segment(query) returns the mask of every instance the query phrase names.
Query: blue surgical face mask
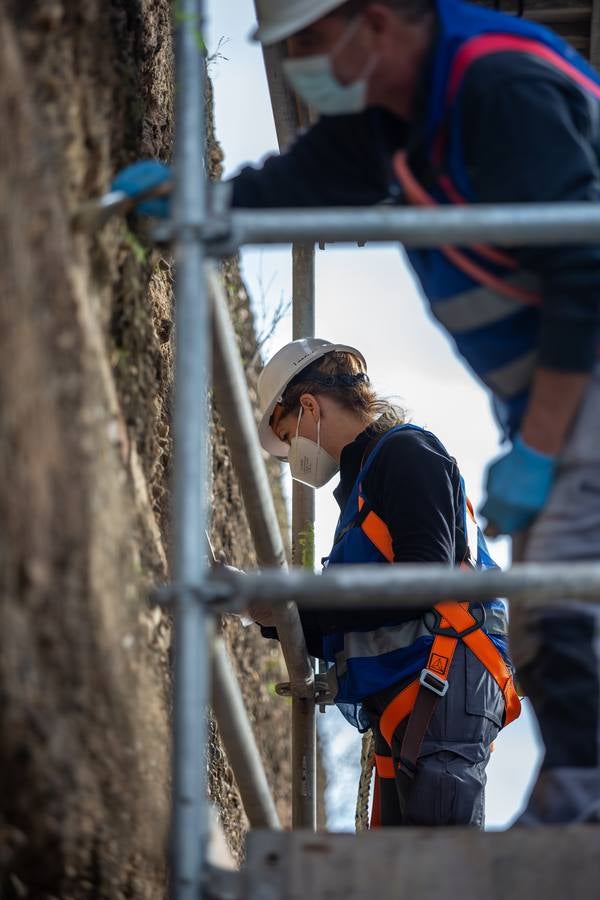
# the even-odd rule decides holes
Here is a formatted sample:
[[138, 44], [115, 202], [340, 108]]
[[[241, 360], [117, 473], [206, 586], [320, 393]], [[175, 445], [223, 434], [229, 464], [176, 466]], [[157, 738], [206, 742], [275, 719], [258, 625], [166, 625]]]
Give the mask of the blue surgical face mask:
[[283, 61], [283, 70], [292, 88], [305, 103], [318, 112], [327, 115], [337, 115], [358, 113], [366, 109], [368, 85], [368, 79], [377, 62], [376, 56], [371, 57], [361, 75], [349, 85], [341, 85], [334, 73], [332, 61], [355, 33], [360, 22], [360, 17], [356, 17], [349, 25], [329, 54], [316, 55], [295, 59], [287, 59]]

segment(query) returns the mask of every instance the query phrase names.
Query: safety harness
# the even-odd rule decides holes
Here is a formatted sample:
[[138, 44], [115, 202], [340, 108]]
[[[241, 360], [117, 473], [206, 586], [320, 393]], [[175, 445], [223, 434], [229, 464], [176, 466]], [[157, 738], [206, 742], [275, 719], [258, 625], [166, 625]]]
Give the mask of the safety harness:
[[[470, 202], [459, 192], [448, 173], [444, 171], [444, 159], [448, 142], [448, 117], [470, 66], [481, 58], [493, 54], [507, 52], [520, 52], [533, 56], [564, 74], [595, 98], [600, 100], [600, 86], [574, 65], [550, 48], [535, 40], [517, 35], [487, 33], [472, 37], [463, 44], [453, 59], [448, 78], [445, 98], [446, 116], [434, 139], [431, 153], [434, 172], [438, 171], [437, 186], [449, 204], [464, 205]], [[481, 260], [474, 259], [461, 249], [444, 245], [439, 248], [441, 253], [460, 271], [476, 282], [505, 297], [525, 305], [538, 306], [541, 302], [541, 294], [537, 291], [531, 291], [505, 280], [506, 276], [518, 269], [518, 264], [514, 257], [490, 245], [484, 244], [470, 245], [471, 254]], [[393, 167], [395, 175], [403, 189], [406, 201], [411, 205], [423, 207], [433, 207], [440, 204], [417, 180], [410, 169], [405, 151], [398, 151], [393, 157]], [[503, 274], [495, 275], [484, 263], [500, 267]]]
[[[379, 825], [379, 778], [395, 778], [400, 786], [404, 785], [406, 797], [417, 771], [417, 762], [425, 734], [439, 700], [447, 693], [449, 686], [448, 677], [458, 642], [462, 641], [488, 671], [502, 692], [505, 706], [503, 728], [520, 715], [521, 704], [514, 686], [512, 674], [500, 652], [482, 629], [485, 622], [485, 609], [481, 603], [472, 604], [450, 600], [436, 604], [425, 613], [424, 621], [434, 637], [427, 663], [418, 676], [399, 692], [387, 706], [379, 719], [379, 729], [391, 752], [394, 733], [399, 725], [408, 718], [397, 763], [389, 756], [375, 754], [376, 774], [371, 828]], [[360, 528], [389, 563], [394, 562], [391, 534], [385, 522], [371, 509], [364, 516], [367, 501], [360, 490], [358, 502]], [[468, 503], [468, 515], [474, 523], [472, 507]], [[469, 563], [463, 562], [464, 567], [470, 568]], [[398, 771], [404, 778], [398, 778]]]

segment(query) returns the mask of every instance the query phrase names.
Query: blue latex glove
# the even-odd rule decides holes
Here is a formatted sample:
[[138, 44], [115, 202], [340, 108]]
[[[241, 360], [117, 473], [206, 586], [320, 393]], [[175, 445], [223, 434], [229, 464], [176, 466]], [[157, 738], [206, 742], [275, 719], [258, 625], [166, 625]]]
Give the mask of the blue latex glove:
[[[112, 183], [111, 191], [121, 191], [134, 198], [141, 193], [153, 188], [172, 178], [171, 168], [155, 160], [143, 160], [132, 164], [119, 172]], [[145, 200], [136, 208], [139, 213], [159, 218], [168, 218], [170, 213], [170, 199], [167, 195]]]
[[511, 451], [490, 464], [487, 475], [487, 498], [481, 510], [482, 515], [488, 520], [488, 524], [495, 527], [500, 534], [509, 534], [523, 530], [530, 524], [546, 503], [552, 486], [556, 465], [556, 459], [531, 448], [524, 443], [521, 437], [516, 436]]

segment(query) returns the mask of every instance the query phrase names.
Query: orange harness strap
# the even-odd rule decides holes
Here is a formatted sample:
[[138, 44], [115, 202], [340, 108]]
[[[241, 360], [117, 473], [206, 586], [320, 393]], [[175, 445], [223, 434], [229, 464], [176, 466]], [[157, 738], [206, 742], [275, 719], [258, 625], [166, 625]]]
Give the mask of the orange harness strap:
[[[389, 530], [381, 518], [375, 513], [371, 511], [367, 515], [361, 525], [362, 530], [369, 539], [389, 563], [394, 561], [392, 539]], [[359, 492], [358, 501], [358, 509], [360, 514], [364, 506], [365, 500]]]
[[396, 696], [385, 709], [380, 718], [379, 725], [379, 729], [387, 744], [391, 747], [393, 734], [400, 722], [409, 715], [413, 708], [420, 689], [419, 679], [415, 679]]
[[463, 638], [464, 642], [485, 667], [498, 685], [504, 696], [505, 706], [503, 725], [505, 727], [520, 716], [521, 708], [521, 703], [514, 685], [513, 676], [501, 654], [488, 636], [480, 630], [467, 635]]
[[[442, 629], [453, 629], [459, 636], [435, 634], [425, 672], [429, 671], [442, 682], [446, 682], [458, 640], [462, 640], [486, 668], [497, 683], [504, 696], [505, 708], [503, 726], [507, 725], [519, 716], [521, 707], [520, 701], [514, 686], [512, 675], [500, 652], [481, 628], [474, 628], [477, 622], [469, 610], [469, 604], [452, 601], [445, 601], [433, 606], [441, 618], [438, 627]], [[412, 711], [422, 682], [417, 678], [406, 686], [388, 705], [381, 716], [379, 725], [381, 733], [390, 747], [394, 732], [398, 726]], [[386, 524], [374, 511], [367, 514], [360, 528], [388, 562], [394, 563], [392, 540]], [[359, 511], [363, 508], [365, 501], [359, 493], [358, 503]], [[474, 629], [467, 634], [459, 635], [470, 628]]]
[[[505, 705], [503, 727], [516, 719], [520, 714], [521, 704], [513, 682], [512, 676], [501, 654], [487, 635], [479, 628], [461, 637], [454, 637], [435, 634], [426, 669], [435, 674], [442, 682], [446, 682], [455, 650], [459, 640], [463, 640], [492, 676], [503, 693]], [[382, 735], [391, 748], [393, 734], [398, 726], [411, 712], [415, 704], [422, 682], [418, 677], [401, 691], [388, 705], [381, 716], [379, 726]], [[469, 611], [466, 604], [447, 601], [433, 606], [441, 617], [440, 628], [450, 627], [459, 633], [476, 624], [476, 620]]]
[[391, 756], [386, 756], [375, 754], [375, 765], [377, 773], [380, 778], [391, 779], [395, 779], [395, 769], [393, 760]]
[[392, 757], [375, 754], [375, 766], [376, 770], [375, 774], [372, 806], [371, 810], [370, 829], [376, 828], [381, 826], [381, 790], [380, 779], [393, 780], [396, 775], [394, 762]]
[[[415, 704], [417, 696], [421, 688], [421, 678], [417, 678], [406, 686], [388, 705], [380, 717], [379, 728], [387, 744], [391, 747], [393, 735], [400, 722], [409, 716]], [[434, 673], [442, 682], [447, 683], [447, 678], [458, 642], [457, 638], [435, 634], [426, 669]], [[448, 627], [448, 622], [443, 615], [439, 626]], [[438, 604], [435, 608], [442, 614], [443, 604]], [[467, 612], [473, 624], [476, 620]]]
[[[504, 696], [505, 704], [504, 727], [518, 717], [521, 708], [519, 699], [514, 687], [512, 675], [501, 654], [489, 637], [480, 628], [460, 637], [485, 667], [497, 683]], [[474, 620], [466, 604], [459, 604], [446, 601], [435, 606], [438, 612], [443, 615], [453, 629], [458, 632], [464, 631], [471, 626]]]

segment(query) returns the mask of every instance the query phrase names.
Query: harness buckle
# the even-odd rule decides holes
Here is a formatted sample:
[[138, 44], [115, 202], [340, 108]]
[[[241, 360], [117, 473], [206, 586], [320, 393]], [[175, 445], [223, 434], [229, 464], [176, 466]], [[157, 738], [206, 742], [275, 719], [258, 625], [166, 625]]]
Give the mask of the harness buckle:
[[419, 684], [441, 697], [444, 697], [449, 688], [449, 684], [448, 680], [442, 678], [430, 669], [428, 668], [423, 668], [419, 677]]
[[475, 602], [469, 606], [469, 612], [475, 620], [474, 623], [461, 631], [456, 631], [452, 626], [444, 627], [441, 626], [442, 615], [434, 608], [426, 610], [423, 616], [423, 621], [428, 630], [435, 635], [460, 639], [484, 626], [486, 619], [486, 610], [481, 602]]

